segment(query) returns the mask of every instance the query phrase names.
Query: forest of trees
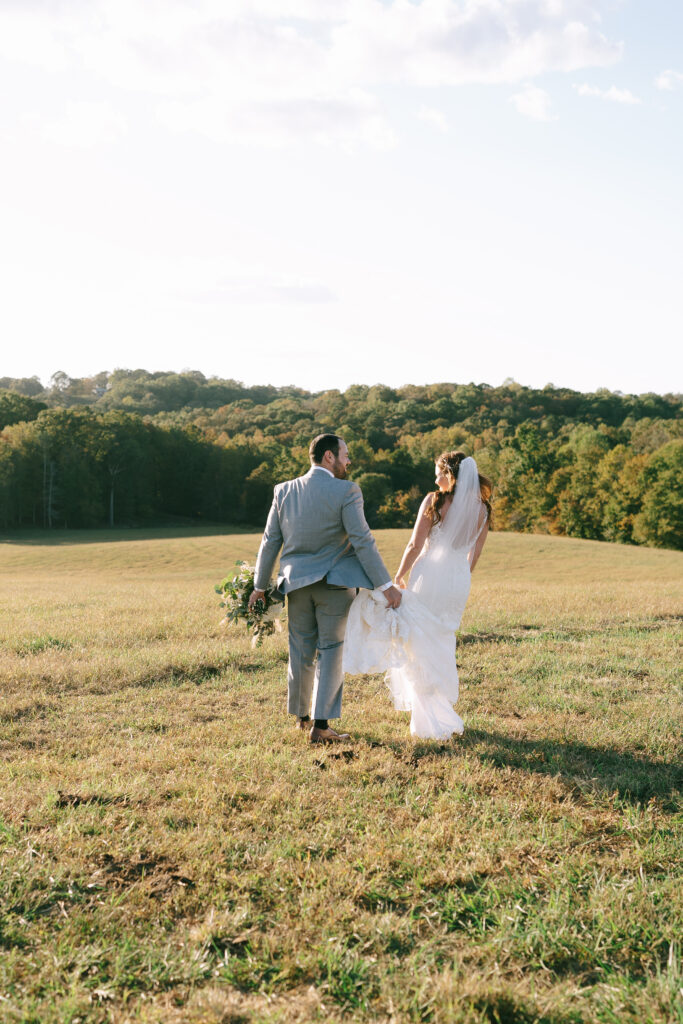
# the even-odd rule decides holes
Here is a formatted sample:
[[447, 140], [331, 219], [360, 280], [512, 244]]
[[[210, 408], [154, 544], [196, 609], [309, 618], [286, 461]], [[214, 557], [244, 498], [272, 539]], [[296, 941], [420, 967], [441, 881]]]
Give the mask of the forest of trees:
[[329, 429], [343, 435], [349, 444], [353, 476], [363, 489], [368, 519], [372, 526], [410, 526], [422, 496], [433, 486], [434, 459], [441, 451], [459, 447], [472, 454], [495, 485], [494, 521], [497, 528], [683, 548], [683, 405], [680, 395], [625, 395], [605, 390], [587, 394], [552, 386], [532, 390], [511, 380], [500, 386], [444, 383], [395, 389], [379, 385], [311, 393], [295, 387], [251, 387], [189, 371], [178, 373], [119, 370], [77, 380], [56, 372], [46, 388], [37, 378], [0, 378], [0, 528], [155, 524], [177, 518], [262, 526], [276, 482], [306, 471], [308, 442], [316, 434]]

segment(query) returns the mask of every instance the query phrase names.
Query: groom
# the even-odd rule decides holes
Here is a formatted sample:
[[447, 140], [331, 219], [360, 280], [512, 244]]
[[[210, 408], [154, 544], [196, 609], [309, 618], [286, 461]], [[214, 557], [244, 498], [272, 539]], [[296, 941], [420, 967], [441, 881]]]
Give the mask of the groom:
[[334, 730], [327, 721], [341, 716], [342, 690], [342, 655], [346, 618], [357, 587], [382, 589], [390, 607], [399, 607], [402, 592], [392, 584], [364, 516], [362, 494], [358, 485], [346, 479], [350, 461], [345, 441], [333, 433], [316, 436], [309, 446], [311, 470], [303, 476], [277, 485], [257, 559], [254, 588], [249, 601], [250, 608], [263, 597], [278, 553], [282, 547], [277, 585], [287, 595], [289, 639], [288, 712], [297, 716], [297, 727], [308, 732], [311, 743], [329, 743], [351, 738]]

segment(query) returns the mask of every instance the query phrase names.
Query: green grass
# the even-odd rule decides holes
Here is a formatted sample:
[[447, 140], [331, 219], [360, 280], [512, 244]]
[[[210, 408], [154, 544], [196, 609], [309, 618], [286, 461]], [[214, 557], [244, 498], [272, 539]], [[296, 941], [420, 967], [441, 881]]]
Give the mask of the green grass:
[[[477, 569], [458, 644], [465, 737], [449, 743], [410, 742], [406, 715], [393, 713], [380, 676], [347, 679], [342, 723], [355, 737], [345, 750], [310, 748], [285, 714], [286, 640], [277, 636], [253, 651], [245, 634], [219, 626], [222, 613], [212, 587], [239, 558], [254, 558], [258, 536], [186, 529], [168, 533], [139, 531], [13, 536], [0, 542], [0, 1018], [12, 1022], [84, 1022], [423, 1021], [481, 1024], [659, 1024], [681, 1021], [680, 734], [680, 633], [683, 555], [558, 538], [493, 534]], [[394, 569], [407, 535], [401, 530], [377, 535], [388, 564]]]

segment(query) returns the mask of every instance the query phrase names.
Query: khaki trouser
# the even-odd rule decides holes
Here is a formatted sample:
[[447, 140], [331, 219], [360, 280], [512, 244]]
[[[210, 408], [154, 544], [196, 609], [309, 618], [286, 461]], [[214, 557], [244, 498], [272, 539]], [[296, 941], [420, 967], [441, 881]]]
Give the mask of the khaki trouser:
[[342, 668], [342, 654], [346, 622], [350, 606], [356, 594], [355, 589], [333, 586], [323, 580], [292, 591], [287, 595], [289, 639], [288, 694], [288, 712], [301, 718], [310, 714], [313, 719], [340, 718], [341, 712], [343, 679]]

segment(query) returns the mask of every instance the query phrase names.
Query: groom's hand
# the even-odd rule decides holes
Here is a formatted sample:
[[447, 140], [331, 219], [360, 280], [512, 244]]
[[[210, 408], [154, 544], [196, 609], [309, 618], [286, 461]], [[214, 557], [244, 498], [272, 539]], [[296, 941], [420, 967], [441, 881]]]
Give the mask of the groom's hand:
[[248, 606], [249, 610], [252, 610], [257, 602], [263, 599], [266, 591], [254, 589], [251, 594], [248, 602]]
[[395, 586], [393, 585], [382, 592], [388, 603], [391, 608], [398, 608], [401, 602], [402, 596], [401, 591]]

